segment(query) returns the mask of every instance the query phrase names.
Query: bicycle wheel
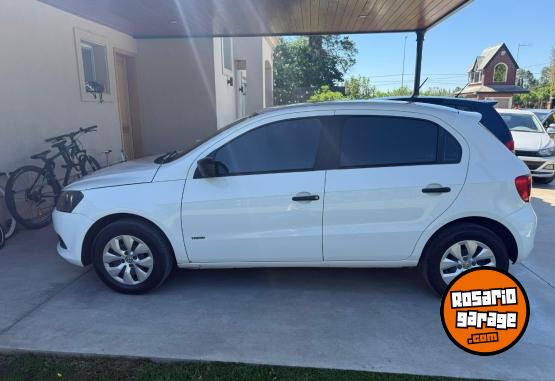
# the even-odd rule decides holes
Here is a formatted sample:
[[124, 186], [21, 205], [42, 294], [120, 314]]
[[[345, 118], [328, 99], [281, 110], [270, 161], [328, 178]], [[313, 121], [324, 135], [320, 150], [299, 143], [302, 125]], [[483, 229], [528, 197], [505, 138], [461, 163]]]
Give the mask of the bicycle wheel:
[[84, 176], [100, 169], [100, 165], [97, 160], [93, 157], [89, 155], [84, 155], [81, 159], [79, 164], [80, 166], [81, 176]]
[[45, 170], [35, 166], [26, 166], [19, 169], [9, 177], [6, 187], [6, 200], [8, 208], [13, 217], [23, 226], [30, 229], [38, 229], [48, 225], [51, 221], [51, 214], [55, 207], [61, 188], [56, 179]]
[[10, 213], [7, 207], [5, 196], [5, 192], [3, 188], [0, 188], [0, 225], [4, 230], [6, 239], [10, 238], [14, 234], [17, 223], [15, 219]]

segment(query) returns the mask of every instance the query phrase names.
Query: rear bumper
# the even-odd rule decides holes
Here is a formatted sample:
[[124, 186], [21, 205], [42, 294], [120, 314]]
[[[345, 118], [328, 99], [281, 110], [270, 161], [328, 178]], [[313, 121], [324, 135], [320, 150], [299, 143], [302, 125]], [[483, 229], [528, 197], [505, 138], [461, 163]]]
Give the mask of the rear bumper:
[[57, 250], [60, 256], [70, 263], [79, 266], [83, 267], [82, 258], [82, 253], [83, 241], [88, 229], [92, 226], [93, 222], [91, 219], [79, 214], [54, 211], [52, 216], [54, 228], [59, 237], [59, 241], [57, 245]]
[[517, 211], [505, 217], [504, 221], [516, 240], [518, 251], [517, 264], [529, 256], [533, 249], [537, 225], [537, 217], [531, 205], [529, 203]]
[[533, 177], [552, 177], [555, 173], [555, 156], [547, 157], [518, 156], [529, 168]]

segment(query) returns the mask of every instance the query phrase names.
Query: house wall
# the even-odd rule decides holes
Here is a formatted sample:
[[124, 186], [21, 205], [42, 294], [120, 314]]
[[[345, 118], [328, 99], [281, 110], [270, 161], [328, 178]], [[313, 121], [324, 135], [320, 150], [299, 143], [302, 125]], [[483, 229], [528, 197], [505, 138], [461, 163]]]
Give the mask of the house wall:
[[100, 162], [104, 162], [103, 150], [113, 149], [112, 160], [118, 156], [121, 149], [121, 136], [119, 118], [115, 95], [103, 103], [80, 100], [81, 96], [74, 31], [74, 27], [97, 35], [106, 42], [107, 48], [110, 87], [115, 93], [114, 48], [132, 52], [136, 51], [135, 41], [127, 35], [54, 8], [34, 0], [5, 0], [0, 2], [0, 50], [2, 54], [0, 60], [0, 114], [2, 118], [0, 125], [0, 171], [10, 171], [26, 163], [37, 162], [29, 159], [30, 155], [50, 148], [43, 140], [54, 135], [65, 133], [82, 126], [99, 125], [98, 132], [86, 135], [82, 140], [88, 151], [98, 158]]
[[[516, 82], [516, 68], [512, 60], [509, 55], [503, 47], [495, 56], [494, 56], [488, 65], [484, 68], [483, 73], [483, 84], [487, 86], [495, 84], [496, 85], [505, 84], [514, 85]], [[494, 74], [494, 67], [499, 63], [505, 63], [508, 69], [507, 78], [506, 82], [493, 82]], [[501, 53], [505, 52], [505, 54]]]
[[[273, 100], [273, 53], [274, 49], [278, 42], [278, 39], [274, 37], [263, 37], [262, 40], [262, 64], [264, 76], [263, 85], [264, 103], [264, 107], [270, 107], [274, 105]], [[268, 68], [269, 74], [266, 69], [266, 68]]]
[[188, 146], [216, 131], [217, 122], [214, 68], [214, 45], [211, 38], [179, 39], [138, 39], [137, 71], [139, 94], [141, 104], [143, 145], [145, 155], [155, 154]]

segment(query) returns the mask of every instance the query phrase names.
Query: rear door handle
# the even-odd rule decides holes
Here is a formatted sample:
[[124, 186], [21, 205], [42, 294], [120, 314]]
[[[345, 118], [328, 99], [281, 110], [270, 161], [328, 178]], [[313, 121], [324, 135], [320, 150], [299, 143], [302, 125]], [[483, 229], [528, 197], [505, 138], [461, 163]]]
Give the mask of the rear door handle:
[[316, 201], [320, 199], [319, 195], [295, 195], [297, 196], [293, 196], [292, 199], [294, 201]]
[[428, 188], [423, 188], [422, 191], [424, 193], [447, 193], [451, 191], [451, 188], [449, 187], [426, 187]]

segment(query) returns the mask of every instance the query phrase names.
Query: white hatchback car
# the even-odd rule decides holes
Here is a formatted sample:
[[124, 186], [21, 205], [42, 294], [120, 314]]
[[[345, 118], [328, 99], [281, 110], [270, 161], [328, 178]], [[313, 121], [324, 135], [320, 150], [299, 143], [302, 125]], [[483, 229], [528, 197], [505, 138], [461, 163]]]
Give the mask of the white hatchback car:
[[529, 202], [531, 183], [528, 168], [479, 123], [480, 115], [438, 106], [397, 101], [341, 102], [291, 106], [267, 110], [233, 124], [195, 147], [104, 169], [67, 187], [60, 198], [52, 219], [59, 238], [58, 251], [67, 261], [80, 266], [93, 264], [98, 276], [109, 286], [124, 293], [141, 293], [161, 284], [173, 268], [300, 267], [420, 267], [426, 280], [438, 292], [442, 292], [451, 280], [465, 270], [479, 266], [488, 266], [507, 269], [510, 263], [524, 259], [532, 250], [536, 227], [536, 216]]
[[533, 112], [525, 110], [502, 109], [497, 110], [506, 123], [510, 130], [514, 140], [516, 155], [528, 166], [535, 181], [542, 183], [551, 183], [555, 178], [555, 144], [537, 116]]

